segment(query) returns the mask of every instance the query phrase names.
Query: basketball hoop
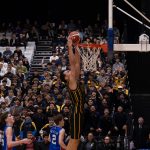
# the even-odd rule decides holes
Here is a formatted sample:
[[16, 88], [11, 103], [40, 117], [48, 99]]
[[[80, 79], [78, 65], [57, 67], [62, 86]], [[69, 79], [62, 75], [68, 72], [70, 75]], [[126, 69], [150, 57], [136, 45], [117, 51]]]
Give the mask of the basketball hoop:
[[104, 52], [107, 52], [107, 44], [101, 44], [103, 45], [97, 44], [88, 44], [80, 43], [79, 45], [78, 43], [77, 49], [82, 59], [83, 65], [83, 70], [86, 71], [90, 71], [92, 72], [97, 71], [97, 59], [100, 53], [100, 51], [102, 48]]

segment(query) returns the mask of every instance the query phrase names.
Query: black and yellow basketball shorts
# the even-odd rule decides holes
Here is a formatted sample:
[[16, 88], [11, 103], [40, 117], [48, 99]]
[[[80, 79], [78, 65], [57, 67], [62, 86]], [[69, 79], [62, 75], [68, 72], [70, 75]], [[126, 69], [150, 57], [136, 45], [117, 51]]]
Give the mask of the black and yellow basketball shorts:
[[74, 139], [80, 139], [82, 128], [83, 130], [83, 122], [84, 116], [83, 118], [83, 113], [78, 113], [80, 112], [74, 113], [76, 112], [72, 113], [70, 120], [70, 130], [71, 138]]

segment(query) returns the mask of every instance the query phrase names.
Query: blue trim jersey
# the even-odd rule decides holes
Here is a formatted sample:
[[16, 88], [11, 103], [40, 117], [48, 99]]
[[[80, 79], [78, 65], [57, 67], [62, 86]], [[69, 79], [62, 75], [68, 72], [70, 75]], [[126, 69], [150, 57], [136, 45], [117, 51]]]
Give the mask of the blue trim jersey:
[[[4, 140], [2, 148], [2, 150], [16, 150], [16, 148], [8, 148], [7, 146], [7, 142], [6, 131], [8, 127], [9, 127], [11, 126], [5, 126], [4, 131], [4, 139], [2, 140]], [[15, 141], [15, 137], [13, 133], [12, 141]], [[13, 127], [11, 127], [11, 128], [12, 128]]]
[[50, 145], [49, 150], [62, 150], [59, 144], [59, 136], [60, 132], [62, 129], [62, 128], [57, 126], [53, 126], [50, 130]]

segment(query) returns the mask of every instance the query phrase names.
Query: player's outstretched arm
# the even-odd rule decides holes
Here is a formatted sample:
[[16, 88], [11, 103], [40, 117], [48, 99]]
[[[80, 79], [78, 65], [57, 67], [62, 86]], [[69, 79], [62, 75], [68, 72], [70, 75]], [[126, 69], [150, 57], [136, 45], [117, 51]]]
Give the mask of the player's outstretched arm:
[[79, 79], [80, 75], [80, 64], [81, 66], [80, 61], [80, 55], [78, 51], [78, 46], [76, 46], [75, 49], [75, 68], [76, 78]]
[[75, 54], [73, 52], [73, 46], [72, 41], [70, 37], [68, 37], [68, 43], [67, 41], [69, 55], [68, 58], [69, 56], [69, 60], [71, 71], [75, 73], [75, 62], [76, 64], [75, 58]]
[[12, 129], [11, 127], [8, 127], [6, 131], [7, 142], [7, 146], [8, 148], [12, 148], [16, 146], [18, 146], [22, 144], [29, 144], [33, 141], [32, 140], [28, 139], [25, 139], [17, 141], [12, 141], [12, 132], [13, 134]]
[[61, 147], [62, 148], [65, 150], [66, 150], [67, 147], [64, 142], [65, 130], [63, 129], [61, 129], [59, 136], [59, 144]]

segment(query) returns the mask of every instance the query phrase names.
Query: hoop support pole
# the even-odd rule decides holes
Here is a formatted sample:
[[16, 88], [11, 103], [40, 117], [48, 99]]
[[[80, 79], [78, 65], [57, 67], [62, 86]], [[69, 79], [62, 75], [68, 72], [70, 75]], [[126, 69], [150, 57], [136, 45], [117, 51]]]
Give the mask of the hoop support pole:
[[123, 1], [126, 3], [132, 8], [139, 14], [147, 21], [150, 23], [150, 20], [143, 14], [136, 8], [129, 2], [126, 0]]
[[141, 21], [131, 15], [119, 7], [118, 7], [115, 5], [112, 6], [114, 7], [120, 11], [125, 14], [131, 18], [144, 26], [150, 30], [150, 26], [149, 26], [145, 24]]
[[109, 13], [108, 11], [108, 28], [113, 28], [113, 0], [109, 0], [108, 9]]
[[114, 40], [113, 25], [113, 0], [109, 0], [108, 7], [108, 12], [109, 10], [108, 15], [108, 30], [107, 34], [108, 38], [108, 55], [109, 59], [112, 59], [113, 53], [113, 46]]

